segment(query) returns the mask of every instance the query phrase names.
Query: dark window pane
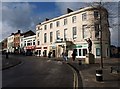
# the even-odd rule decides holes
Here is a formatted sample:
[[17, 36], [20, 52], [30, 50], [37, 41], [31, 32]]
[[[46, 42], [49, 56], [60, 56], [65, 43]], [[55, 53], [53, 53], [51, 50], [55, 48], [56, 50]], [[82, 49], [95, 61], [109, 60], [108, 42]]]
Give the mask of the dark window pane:
[[83, 49], [83, 55], [84, 57], [87, 53], [87, 49]]

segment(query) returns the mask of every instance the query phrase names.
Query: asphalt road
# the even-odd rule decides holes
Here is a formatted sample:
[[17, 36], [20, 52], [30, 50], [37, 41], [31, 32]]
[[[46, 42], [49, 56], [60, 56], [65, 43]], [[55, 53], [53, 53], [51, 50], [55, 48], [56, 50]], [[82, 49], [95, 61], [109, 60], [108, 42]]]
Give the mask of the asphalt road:
[[2, 87], [73, 87], [74, 83], [74, 76], [73, 72], [70, 67], [66, 64], [59, 61], [52, 61], [29, 56], [16, 56], [14, 57], [18, 58], [22, 60], [22, 63], [16, 66], [6, 70], [2, 71]]

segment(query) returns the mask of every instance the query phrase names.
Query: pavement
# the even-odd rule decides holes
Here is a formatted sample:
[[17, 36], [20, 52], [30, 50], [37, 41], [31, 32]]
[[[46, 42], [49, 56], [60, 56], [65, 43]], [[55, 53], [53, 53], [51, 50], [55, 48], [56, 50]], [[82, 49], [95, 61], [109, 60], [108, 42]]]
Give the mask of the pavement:
[[100, 69], [100, 59], [96, 59], [95, 62], [95, 64], [84, 64], [84, 61], [80, 66], [77, 60], [73, 62], [69, 62], [70, 66], [71, 65], [78, 70], [80, 75], [82, 79], [83, 86], [84, 88], [93, 87], [91, 88], [96, 87], [103, 88], [108, 89], [106, 88], [112, 89], [110, 88], [115, 89], [120, 89], [120, 85], [119, 87], [120, 81], [120, 73], [115, 72], [111, 73], [111, 66], [116, 66], [120, 65], [120, 59], [116, 58], [112, 58], [108, 59], [104, 59], [103, 64], [103, 70], [102, 68], [103, 72], [102, 77], [103, 77], [103, 81], [100, 81], [102, 82], [96, 80], [96, 70], [99, 69]]
[[21, 63], [22, 61], [19, 59], [14, 58], [12, 55], [9, 55], [9, 57], [7, 59], [5, 55], [2, 55], [2, 68], [1, 69], [3, 70], [8, 69], [17, 65]]
[[[79, 61], [77, 59], [74, 61], [73, 62], [70, 58], [66, 63], [70, 65], [77, 70], [80, 75], [82, 79], [83, 87], [84, 89], [88, 88], [92, 88], [93, 89], [93, 87], [105, 88], [105, 89], [109, 88], [110, 89], [120, 89], [120, 85], [119, 87], [120, 81], [120, 73], [112, 72], [114, 73], [109, 72], [111, 71], [111, 66], [116, 66], [120, 65], [120, 57], [119, 59], [117, 58], [111, 58], [107, 59], [104, 59], [103, 64], [103, 70], [102, 68], [103, 72], [103, 81], [100, 81], [102, 82], [96, 80], [96, 70], [100, 68], [100, 59], [95, 59], [95, 64], [85, 64], [82, 60], [82, 64], [80, 65], [79, 66]], [[2, 70], [7, 69], [20, 63], [21, 63], [21, 60], [17, 59], [17, 60], [11, 57], [8, 58], [10, 59], [6, 59], [4, 56], [3, 58], [3, 62], [2, 60], [3, 65], [2, 66]], [[63, 61], [63, 59], [61, 58], [50, 58], [50, 60], [59, 61]], [[48, 59], [48, 58], [41, 57], [41, 58]], [[38, 56], [37, 58], [39, 58]]]

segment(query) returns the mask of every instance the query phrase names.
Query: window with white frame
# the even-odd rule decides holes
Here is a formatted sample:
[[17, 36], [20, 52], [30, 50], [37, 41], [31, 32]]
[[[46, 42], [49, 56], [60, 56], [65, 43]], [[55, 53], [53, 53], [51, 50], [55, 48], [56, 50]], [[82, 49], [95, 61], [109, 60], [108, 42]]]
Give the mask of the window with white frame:
[[37, 45], [40, 45], [40, 41], [38, 39], [37, 41]]
[[77, 50], [79, 51], [79, 56], [82, 56], [81, 51], [81, 49]]
[[84, 57], [87, 53], [87, 49], [83, 49], [83, 55]]
[[53, 23], [50, 23], [50, 29], [53, 28]]
[[66, 42], [67, 38], [67, 29], [68, 28], [64, 29], [64, 39]]
[[98, 11], [94, 11], [94, 17], [95, 19], [99, 17], [99, 12]]
[[50, 42], [54, 41], [53, 40], [53, 32], [50, 32]]
[[77, 37], [77, 31], [76, 27], [74, 27], [72, 28], [73, 34], [73, 39], [76, 39]]
[[87, 19], [87, 15], [88, 14], [84, 13], [82, 15], [82, 21], [86, 20]]
[[99, 24], [95, 24], [95, 38], [100, 38], [100, 33]]
[[27, 42], [27, 46], [33, 45], [32, 44], [32, 40], [28, 40]]
[[47, 25], [44, 25], [44, 29], [47, 30]]
[[56, 27], [59, 27], [60, 26], [60, 22], [58, 20], [56, 23]]
[[37, 36], [38, 38], [40, 34], [40, 33], [38, 31]]
[[82, 28], [83, 33], [83, 37], [84, 39], [88, 37], [88, 30], [87, 32], [88, 28], [87, 30], [87, 25], [83, 25]]
[[48, 42], [47, 41], [47, 33], [44, 33], [44, 43]]
[[76, 16], [73, 16], [72, 19], [72, 23], [76, 23]]
[[33, 45], [35, 45], [35, 40], [33, 40]]
[[56, 38], [57, 40], [60, 39], [60, 31], [58, 29], [56, 32]]
[[64, 25], [68, 24], [67, 23], [67, 19], [64, 19]]

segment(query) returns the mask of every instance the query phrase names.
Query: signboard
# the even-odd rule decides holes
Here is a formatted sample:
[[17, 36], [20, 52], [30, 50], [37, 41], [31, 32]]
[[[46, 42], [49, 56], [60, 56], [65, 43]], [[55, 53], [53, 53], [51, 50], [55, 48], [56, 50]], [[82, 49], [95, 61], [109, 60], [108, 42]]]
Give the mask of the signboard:
[[81, 44], [79, 44], [73, 45], [73, 48], [77, 48], [88, 47], [87, 44], [79, 45]]
[[35, 49], [35, 46], [27, 46], [26, 49]]

